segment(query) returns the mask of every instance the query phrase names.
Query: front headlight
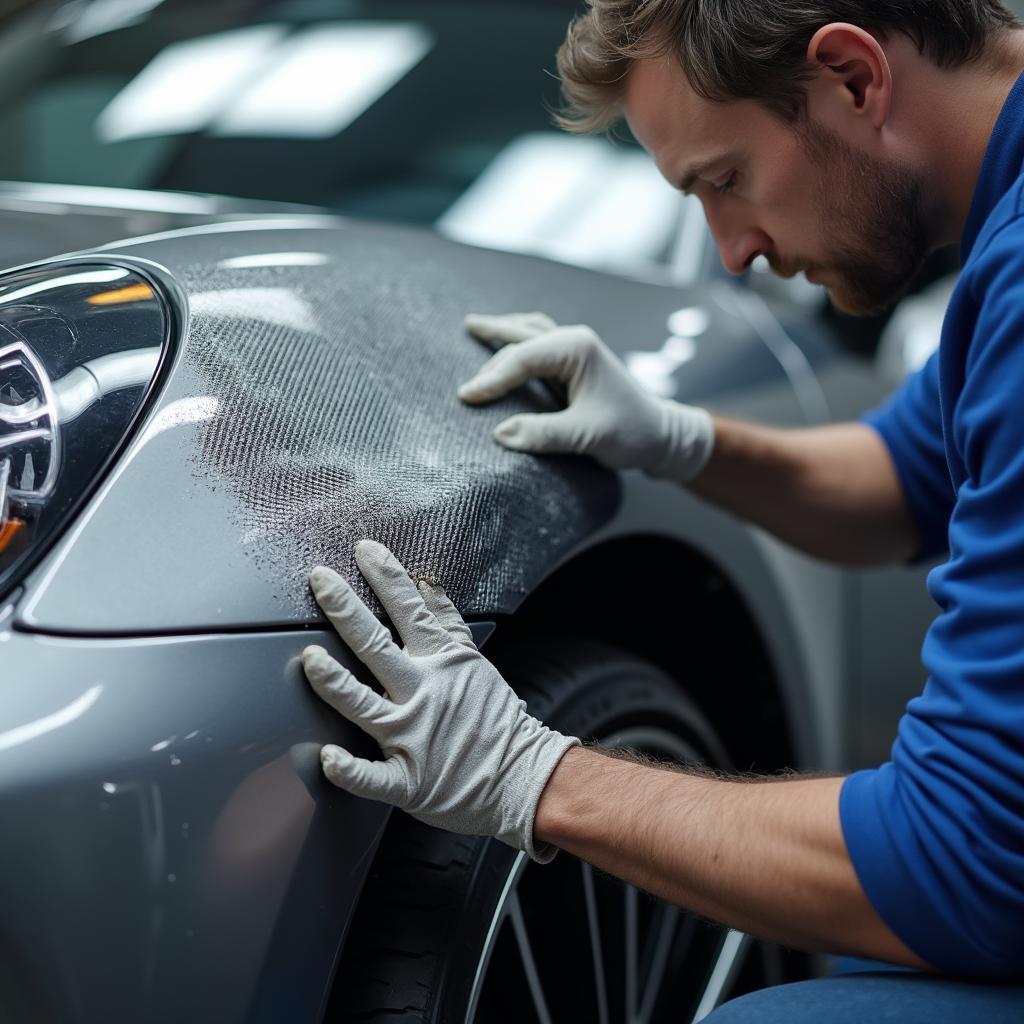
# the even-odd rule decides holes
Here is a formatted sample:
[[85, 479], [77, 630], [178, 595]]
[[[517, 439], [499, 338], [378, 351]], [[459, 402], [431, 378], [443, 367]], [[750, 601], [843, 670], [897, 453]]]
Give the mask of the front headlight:
[[0, 597], [58, 534], [100, 479], [127, 439], [152, 390], [171, 338], [169, 304], [156, 284], [134, 269], [97, 263], [68, 263], [18, 272], [0, 280]]

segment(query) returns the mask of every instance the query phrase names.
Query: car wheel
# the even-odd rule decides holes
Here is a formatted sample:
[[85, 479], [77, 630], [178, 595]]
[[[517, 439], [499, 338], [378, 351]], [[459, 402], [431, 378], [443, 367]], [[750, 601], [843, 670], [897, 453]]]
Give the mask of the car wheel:
[[[776, 947], [702, 921], [561, 853], [548, 865], [535, 865], [524, 855], [493, 840], [444, 833], [396, 812], [383, 839], [345, 945], [326, 1017], [328, 1021], [464, 1023], [585, 1021], [648, 1024], [699, 1020], [726, 997], [803, 974]], [[493, 652], [496, 663], [536, 716], [565, 732], [676, 761], [728, 768], [729, 760], [709, 723], [668, 674], [630, 653], [601, 643], [565, 639], [531, 644], [528, 652]]]

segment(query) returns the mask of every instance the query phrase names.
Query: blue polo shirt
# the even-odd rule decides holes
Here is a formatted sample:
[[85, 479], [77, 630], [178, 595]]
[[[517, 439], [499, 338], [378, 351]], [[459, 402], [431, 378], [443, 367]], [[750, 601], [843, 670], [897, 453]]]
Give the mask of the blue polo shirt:
[[993, 978], [1024, 978], [1024, 109], [1024, 75], [1008, 97], [989, 142], [962, 240], [962, 271], [946, 316], [938, 352], [889, 402], [866, 417], [888, 446], [921, 535], [921, 558], [948, 551], [948, 560], [928, 576], [928, 589], [941, 611], [925, 639], [922, 657], [929, 676], [922, 695], [908, 703], [889, 762], [876, 770], [858, 772], [845, 781], [839, 806], [843, 832], [856, 871], [874, 908], [910, 949], [942, 972]]

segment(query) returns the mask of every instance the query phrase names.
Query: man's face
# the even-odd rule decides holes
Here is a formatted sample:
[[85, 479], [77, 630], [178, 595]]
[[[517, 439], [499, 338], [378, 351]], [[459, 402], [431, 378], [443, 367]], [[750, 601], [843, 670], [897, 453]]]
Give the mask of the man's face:
[[726, 269], [741, 274], [757, 255], [764, 255], [775, 272], [788, 278], [804, 270], [809, 280], [826, 285], [835, 306], [847, 313], [864, 314], [885, 309], [903, 294], [929, 251], [929, 237], [922, 210], [920, 184], [908, 168], [854, 148], [838, 135], [813, 122], [789, 127], [752, 100], [713, 104], [694, 93], [676, 59], [670, 56], [636, 62], [627, 79], [624, 107], [628, 125], [669, 182], [696, 195], [702, 203]]

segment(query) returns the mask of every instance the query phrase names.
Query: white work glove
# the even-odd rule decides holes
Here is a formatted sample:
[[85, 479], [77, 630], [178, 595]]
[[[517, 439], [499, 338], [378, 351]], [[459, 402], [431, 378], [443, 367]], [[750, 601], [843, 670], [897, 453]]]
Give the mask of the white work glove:
[[651, 395], [634, 380], [617, 357], [590, 328], [583, 326], [559, 326], [543, 313], [496, 315], [469, 314], [464, 321], [469, 333], [499, 350], [457, 394], [470, 405], [494, 401], [535, 377], [566, 383], [569, 407], [557, 413], [516, 415], [500, 423], [493, 433], [497, 441], [510, 449], [540, 453], [569, 453], [590, 455], [611, 469], [640, 468], [652, 476], [687, 483], [702, 471], [714, 447], [713, 420], [707, 411]]
[[385, 608], [406, 647], [402, 649], [341, 576], [326, 567], [314, 568], [309, 578], [316, 600], [349, 648], [368, 667], [387, 692], [383, 697], [362, 683], [318, 646], [305, 648], [301, 658], [306, 675], [320, 697], [377, 741], [386, 759], [376, 762], [355, 757], [341, 747], [327, 744], [320, 753], [324, 773], [332, 783], [356, 795], [391, 803], [427, 824], [463, 834], [493, 836], [541, 861], [551, 860], [556, 850], [534, 845], [533, 822], [542, 791], [563, 754], [580, 741], [549, 729], [527, 713], [525, 704], [477, 649], [459, 612], [441, 589], [422, 581], [418, 587], [386, 546], [363, 540], [355, 546], [357, 566]]

